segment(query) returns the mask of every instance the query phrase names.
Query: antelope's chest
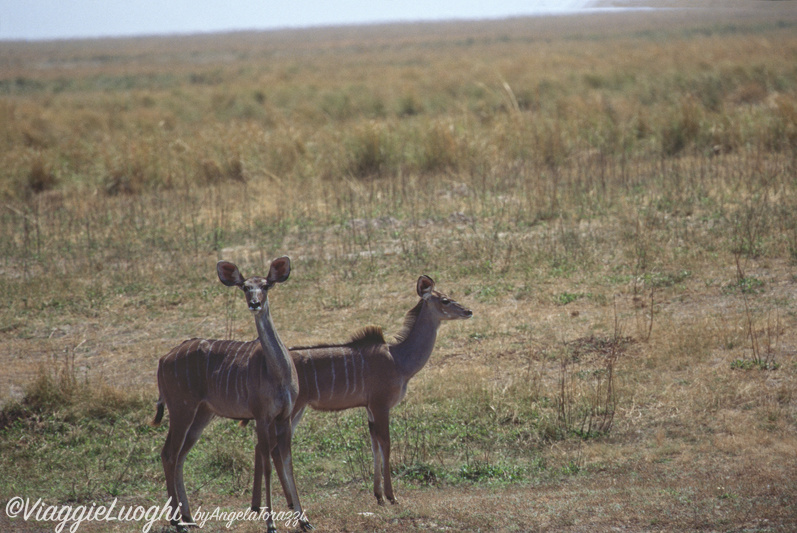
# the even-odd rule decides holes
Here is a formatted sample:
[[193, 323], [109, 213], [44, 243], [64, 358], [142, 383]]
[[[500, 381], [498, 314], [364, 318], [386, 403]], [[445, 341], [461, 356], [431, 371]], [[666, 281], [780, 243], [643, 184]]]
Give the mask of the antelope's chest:
[[391, 398], [389, 403], [390, 408], [394, 407], [403, 401], [406, 395], [408, 386], [408, 381], [402, 380], [399, 384]]

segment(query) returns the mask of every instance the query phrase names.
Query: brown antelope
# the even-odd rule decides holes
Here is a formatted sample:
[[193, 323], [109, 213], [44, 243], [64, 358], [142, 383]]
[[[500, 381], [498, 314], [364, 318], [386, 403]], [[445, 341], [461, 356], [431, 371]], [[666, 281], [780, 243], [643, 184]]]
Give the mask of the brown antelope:
[[[194, 339], [183, 342], [160, 359], [157, 373], [160, 396], [157, 405], [157, 412], [152, 424], [157, 426], [163, 418], [164, 404], [170, 413], [168, 434], [161, 455], [173, 516], [177, 517], [178, 507], [182, 517], [178, 526], [193, 524], [183, 479], [183, 466], [186, 456], [214, 416], [256, 420], [256, 454], [264, 471], [267, 509], [272, 512], [269, 455], [275, 449], [281, 465], [277, 465], [285, 494], [289, 494], [297, 516], [303, 516], [294, 479], [291, 452], [291, 415], [298, 392], [297, 373], [288, 352], [275, 331], [269, 310], [268, 291], [276, 284], [289, 279], [290, 261], [287, 256], [273, 260], [267, 278], [255, 276], [245, 280], [234, 264], [224, 261], [217, 263], [217, 273], [222, 284], [241, 288], [255, 320], [259, 338], [248, 342], [205, 339]], [[261, 499], [259, 482], [253, 492], [253, 509], [258, 510]], [[270, 512], [267, 519], [268, 532], [276, 531]], [[302, 529], [312, 528], [308, 522], [301, 520]]]
[[[394, 343], [386, 343], [380, 327], [369, 327], [354, 336], [350, 342], [343, 344], [290, 348], [290, 354], [296, 367], [299, 383], [299, 392], [291, 417], [294, 430], [300, 421], [307, 406], [323, 411], [335, 411], [365, 406], [368, 416], [374, 465], [374, 494], [379, 504], [384, 505], [384, 496], [392, 503], [396, 503], [391, 481], [389, 411], [404, 398], [409, 380], [422, 369], [429, 359], [435, 344], [438, 329], [442, 321], [471, 318], [472, 312], [434, 289], [435, 283], [429, 276], [421, 276], [417, 282], [416, 290], [421, 299], [406, 315], [403, 328], [398, 334]], [[264, 459], [258, 454], [255, 459], [255, 487], [259, 484]], [[287, 472], [281, 470], [280, 450], [275, 448], [271, 453], [281, 480]], [[293, 497], [285, 491], [290, 508]], [[384, 477], [384, 493], [382, 487]]]

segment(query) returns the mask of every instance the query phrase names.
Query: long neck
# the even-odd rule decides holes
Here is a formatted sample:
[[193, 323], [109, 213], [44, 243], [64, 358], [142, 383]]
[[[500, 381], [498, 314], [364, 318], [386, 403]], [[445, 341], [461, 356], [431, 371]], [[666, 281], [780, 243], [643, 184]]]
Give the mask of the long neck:
[[389, 349], [399, 371], [407, 380], [420, 371], [430, 358], [436, 339], [437, 331], [440, 325], [440, 319], [433, 315], [428, 305], [423, 302], [414, 322], [402, 336], [402, 340], [396, 344], [390, 345]]
[[267, 302], [264, 309], [259, 313], [255, 317], [256, 326], [260, 343], [265, 355], [269, 372], [282, 383], [288, 383], [295, 379], [295, 373], [294, 368], [287, 350], [275, 330], [270, 314]]

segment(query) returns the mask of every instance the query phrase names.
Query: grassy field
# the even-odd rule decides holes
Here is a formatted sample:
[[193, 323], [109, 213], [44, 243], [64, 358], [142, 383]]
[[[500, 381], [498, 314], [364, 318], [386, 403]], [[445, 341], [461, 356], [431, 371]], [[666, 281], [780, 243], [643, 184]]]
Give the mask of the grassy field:
[[[0, 334], [0, 504], [17, 496], [56, 505], [164, 505], [166, 492], [159, 454], [168, 428], [147, 426], [155, 411], [157, 359], [186, 337], [252, 339], [256, 331], [239, 293], [218, 283], [214, 265], [221, 257], [238, 263], [244, 275], [264, 274], [271, 259], [287, 253], [294, 263], [290, 280], [272, 291], [272, 316], [286, 345], [341, 341], [371, 323], [394, 335], [417, 300], [414, 283], [421, 273], [474, 312], [473, 320], [443, 324], [434, 354], [392, 416], [393, 465], [398, 505], [378, 508], [371, 493], [371, 457], [365, 412], [307, 413], [293, 441], [299, 492], [312, 523], [321, 531], [792, 531], [797, 516], [797, 16], [793, 1], [704, 2], [696, 9], [492, 21], [358, 27], [158, 38], [0, 44]], [[254, 439], [252, 428], [221, 419], [211, 424], [186, 462], [186, 481], [193, 508], [243, 510], [250, 500]], [[0, 512], [2, 531], [53, 531], [55, 523], [15, 520]], [[143, 523], [81, 523], [79, 531], [141, 531]], [[262, 531], [264, 525], [241, 521], [233, 531]], [[225, 521], [210, 520], [204, 530], [227, 531]]]

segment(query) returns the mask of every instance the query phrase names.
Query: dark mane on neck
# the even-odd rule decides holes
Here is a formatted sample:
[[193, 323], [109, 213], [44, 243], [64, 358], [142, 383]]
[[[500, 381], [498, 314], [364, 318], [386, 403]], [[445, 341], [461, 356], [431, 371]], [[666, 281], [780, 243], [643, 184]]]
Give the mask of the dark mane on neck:
[[424, 301], [422, 298], [405, 316], [403, 325], [401, 330], [396, 334], [394, 342], [391, 344], [399, 344], [406, 340], [413, 328], [421, 311]]
[[[359, 348], [381, 344], [386, 344], [382, 328], [378, 326], [368, 326], [355, 333], [349, 341], [344, 343], [297, 346], [288, 347], [288, 351], [297, 351], [324, 348], [346, 347]], [[419, 300], [415, 307], [408, 311], [405, 316], [403, 325], [400, 331], [396, 334], [395, 339], [390, 345], [396, 345], [401, 343], [407, 339], [417, 320], [423, 306], [424, 300]]]
[[361, 348], [374, 345], [382, 344], [386, 344], [381, 327], [375, 326], [368, 326], [356, 332], [348, 342], [335, 344], [324, 344], [301, 346], [293, 346], [288, 348], [289, 351], [296, 351], [325, 348], [338, 348], [342, 347]]
[[362, 347], [366, 346], [386, 343], [383, 333], [382, 328], [377, 326], [367, 326], [356, 333], [346, 345], [352, 347]]

